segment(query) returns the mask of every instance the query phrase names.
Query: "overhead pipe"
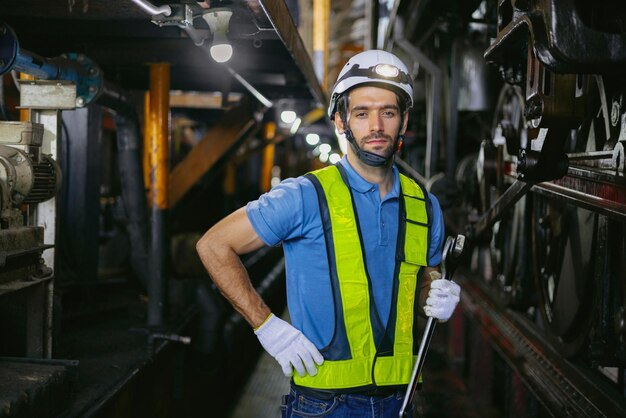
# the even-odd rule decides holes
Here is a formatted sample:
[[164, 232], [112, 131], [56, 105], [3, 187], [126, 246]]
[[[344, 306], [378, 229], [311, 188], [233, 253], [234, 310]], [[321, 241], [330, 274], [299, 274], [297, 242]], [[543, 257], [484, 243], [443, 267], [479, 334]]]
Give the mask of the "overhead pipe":
[[420, 65], [430, 74], [431, 82], [431, 88], [427, 108], [427, 139], [425, 169], [425, 178], [430, 178], [436, 168], [440, 131], [440, 101], [442, 90], [442, 74], [440, 68], [418, 49], [401, 35], [398, 35], [400, 31], [396, 31], [396, 35], [394, 39], [395, 44], [413, 58], [414, 62]]
[[167, 5], [161, 6], [156, 6], [146, 0], [130, 0], [152, 16], [162, 14], [166, 16], [170, 16], [172, 12], [171, 7]]
[[74, 82], [76, 86], [76, 107], [83, 107], [95, 99], [100, 92], [102, 80], [101, 70], [94, 62], [82, 54], [71, 53], [53, 58], [45, 58], [21, 48], [17, 37], [12, 28], [4, 23], [0, 23], [0, 76], [13, 70], [30, 75], [42, 80], [65, 80]]

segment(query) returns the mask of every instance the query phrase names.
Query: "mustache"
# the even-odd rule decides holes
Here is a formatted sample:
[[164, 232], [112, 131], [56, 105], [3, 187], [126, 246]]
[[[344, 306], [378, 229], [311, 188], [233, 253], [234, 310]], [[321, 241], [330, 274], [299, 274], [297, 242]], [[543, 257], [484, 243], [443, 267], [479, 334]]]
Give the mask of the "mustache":
[[391, 136], [381, 133], [375, 132], [377, 133], [373, 133], [363, 138], [363, 141], [368, 142], [366, 141], [381, 139], [385, 139], [391, 141], [393, 141], [393, 138]]

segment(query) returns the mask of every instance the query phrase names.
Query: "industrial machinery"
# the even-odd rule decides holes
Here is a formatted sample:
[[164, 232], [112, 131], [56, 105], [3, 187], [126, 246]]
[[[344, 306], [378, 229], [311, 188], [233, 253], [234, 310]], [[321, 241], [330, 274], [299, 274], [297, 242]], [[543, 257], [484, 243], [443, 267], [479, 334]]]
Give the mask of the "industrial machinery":
[[[491, 233], [488, 264], [492, 272], [485, 275], [506, 303], [526, 310], [533, 303], [540, 311], [545, 333], [566, 357], [582, 356], [591, 364], [624, 367], [626, 360], [624, 349], [624, 252], [623, 237], [626, 208], [624, 174], [624, 140], [626, 136], [626, 109], [623, 104], [624, 82], [621, 74], [626, 64], [626, 38], [623, 30], [626, 19], [623, 8], [613, 9], [607, 2], [592, 10], [572, 2], [502, 2], [498, 3], [498, 30], [496, 39], [485, 53], [486, 60], [497, 65], [505, 80], [496, 105], [491, 138], [481, 145], [479, 171], [481, 211], [499, 217]], [[504, 216], [500, 207], [513, 204], [518, 199], [522, 199]]]
[[[426, 162], [421, 169], [431, 190], [443, 204], [448, 233], [466, 233], [471, 251], [464, 291], [471, 295], [464, 306], [469, 315], [482, 324], [510, 373], [508, 380], [498, 383], [517, 404], [500, 404], [503, 414], [531, 414], [528, 408], [573, 416], [610, 416], [623, 414], [626, 373], [625, 328], [626, 287], [625, 250], [626, 185], [624, 159], [626, 116], [624, 71], [626, 67], [626, 7], [617, 3], [544, 0], [499, 0], [479, 2], [452, 2], [407, 1], [394, 3], [385, 35], [386, 46], [419, 66], [418, 91], [423, 92], [424, 122], [413, 141], [409, 138], [406, 152], [424, 152]], [[497, 366], [479, 350], [463, 359], [471, 365], [474, 357], [489, 370]], [[559, 364], [539, 371], [548, 351]], [[514, 386], [519, 378], [535, 395], [528, 396]], [[496, 318], [478, 312], [479, 306], [502, 315]], [[583, 395], [587, 383], [602, 395]], [[475, 59], [474, 49], [481, 49], [482, 60]], [[476, 302], [484, 297], [494, 304]], [[512, 331], [513, 323], [525, 332]], [[477, 391], [485, 396], [477, 380]], [[480, 375], [482, 369], [470, 369]]]
[[[28, 307], [41, 316], [26, 330], [24, 341], [14, 341], [16, 352], [35, 354], [50, 350], [50, 332], [47, 321], [51, 313], [50, 298], [45, 295], [51, 291], [52, 265], [46, 264], [43, 255], [44, 250], [53, 246], [44, 241], [44, 218], [46, 208], [39, 205], [53, 198], [60, 187], [61, 174], [57, 163], [50, 155], [43, 152], [43, 125], [39, 123], [25, 122], [2, 122], [0, 126], [0, 189], [1, 193], [0, 206], [0, 257], [2, 270], [0, 274], [0, 280], [3, 295], [10, 292], [24, 292], [39, 296], [36, 302], [27, 297]], [[54, 221], [54, 216], [47, 219]]]

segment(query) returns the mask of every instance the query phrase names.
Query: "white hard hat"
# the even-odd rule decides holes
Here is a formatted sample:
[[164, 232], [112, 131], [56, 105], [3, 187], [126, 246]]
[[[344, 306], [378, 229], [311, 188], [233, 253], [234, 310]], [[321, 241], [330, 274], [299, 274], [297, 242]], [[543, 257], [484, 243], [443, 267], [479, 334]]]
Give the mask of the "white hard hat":
[[339, 98], [343, 93], [356, 86], [362, 84], [382, 84], [393, 89], [398, 92], [406, 94], [407, 98], [407, 109], [413, 106], [413, 92], [412, 79], [406, 66], [398, 57], [391, 53], [381, 50], [369, 50], [360, 53], [354, 56], [345, 64], [340, 73], [333, 89], [328, 110], [328, 114], [331, 119], [336, 111], [336, 105]]

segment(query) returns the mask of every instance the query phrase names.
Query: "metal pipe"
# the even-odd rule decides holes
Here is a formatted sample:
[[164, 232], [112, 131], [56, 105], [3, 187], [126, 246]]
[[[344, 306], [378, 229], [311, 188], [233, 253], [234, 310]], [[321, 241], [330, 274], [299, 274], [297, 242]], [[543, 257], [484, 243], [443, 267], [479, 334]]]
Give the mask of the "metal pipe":
[[406, 162], [400, 158], [396, 156], [394, 162], [416, 180], [423, 185], [427, 184], [428, 180]]
[[427, 140], [425, 169], [425, 178], [431, 178], [432, 170], [436, 168], [440, 130], [440, 102], [442, 86], [442, 77], [440, 68], [418, 49], [405, 39], [398, 36], [395, 40], [395, 44], [409, 54], [420, 65], [430, 74], [431, 80], [430, 100], [426, 102], [431, 105], [426, 107], [428, 116], [427, 125]]
[[131, 264], [140, 282], [147, 288], [149, 280], [148, 267], [148, 253], [149, 239], [147, 209], [147, 203], [145, 193], [145, 188], [142, 174], [141, 155], [139, 128], [137, 120], [117, 115], [114, 120], [116, 124], [118, 163], [121, 181], [121, 191], [127, 219], [126, 229], [132, 244], [130, 250]]
[[205, 43], [211, 36], [211, 31], [209, 30], [196, 29], [196, 28], [188, 26], [181, 26], [181, 27], [193, 42], [197, 46], [201, 47], [203, 46], [207, 47], [207, 51], [210, 55], [210, 45], [205, 45]]
[[115, 112], [114, 120], [116, 127], [118, 162], [121, 180], [121, 194], [127, 218], [126, 228], [130, 240], [133, 244], [130, 249], [131, 265], [140, 282], [147, 288], [149, 279], [148, 268], [148, 255], [149, 237], [147, 207], [144, 178], [142, 172], [142, 151], [138, 117], [135, 108], [126, 93], [110, 83], [105, 83], [101, 94], [98, 99], [97, 103]]
[[10, 26], [0, 22], [0, 74], [4, 74], [13, 70], [33, 76], [40, 79], [68, 80], [77, 81], [81, 67], [74, 62], [62, 57], [60, 58], [45, 58], [21, 48], [17, 36], [14, 31]]
[[232, 76], [236, 78], [258, 101], [266, 107], [272, 107], [273, 103], [249, 83], [240, 75], [227, 65], [225, 66]]
[[78, 78], [77, 69], [76, 67], [62, 69], [58, 59], [53, 59], [45, 58], [26, 50], [20, 48], [16, 56], [12, 69], [35, 76], [36, 78], [43, 79], [51, 79], [56, 80], [61, 79], [74, 81]]
[[0, 76], [10, 71], [16, 71], [44, 80], [67, 80], [76, 84], [76, 107], [83, 107], [95, 99], [100, 92], [102, 81], [102, 73], [99, 67], [91, 60], [83, 54], [71, 53], [53, 58], [46, 58], [29, 51], [20, 48], [19, 42], [15, 33], [11, 27], [0, 22]]
[[149, 296], [148, 309], [148, 327], [161, 327], [164, 321], [167, 297], [166, 293], [167, 283], [168, 258], [169, 258], [167, 231], [169, 160], [169, 105], [170, 67], [168, 63], [156, 63], [150, 65], [150, 110], [152, 126], [150, 130], [153, 135], [151, 143], [151, 188], [152, 192], [151, 211], [152, 215], [150, 279], [148, 289]]
[[199, 331], [195, 337], [195, 347], [201, 353], [212, 353], [217, 346], [219, 339], [222, 334], [224, 311], [220, 306], [219, 294], [212, 285], [211, 287], [205, 282], [199, 282], [196, 288], [196, 301], [199, 313], [198, 330]]
[[130, 0], [137, 5], [142, 9], [153, 16], [157, 15], [162, 14], [166, 16], [170, 16], [172, 12], [171, 7], [167, 5], [161, 6], [156, 6], [146, 0]]
[[135, 107], [128, 93], [120, 88], [116, 85], [109, 82], [103, 82], [101, 93], [97, 100], [98, 104], [112, 110], [115, 114], [138, 119]]

